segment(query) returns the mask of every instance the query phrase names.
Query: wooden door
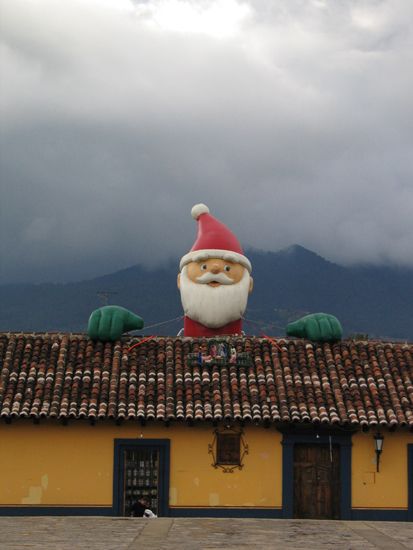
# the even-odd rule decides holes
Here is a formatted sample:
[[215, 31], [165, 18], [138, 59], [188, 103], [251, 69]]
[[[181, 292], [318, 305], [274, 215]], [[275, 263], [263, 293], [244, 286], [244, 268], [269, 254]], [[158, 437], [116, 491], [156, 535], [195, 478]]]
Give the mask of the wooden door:
[[295, 444], [294, 449], [294, 518], [321, 519], [340, 519], [340, 481], [339, 446], [333, 446], [317, 444]]

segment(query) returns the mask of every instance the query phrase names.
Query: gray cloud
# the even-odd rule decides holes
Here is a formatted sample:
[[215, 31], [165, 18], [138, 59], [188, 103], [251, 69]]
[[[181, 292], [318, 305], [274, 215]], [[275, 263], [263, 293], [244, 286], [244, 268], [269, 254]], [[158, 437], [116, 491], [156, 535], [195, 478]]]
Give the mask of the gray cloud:
[[299, 0], [267, 1], [158, 0], [143, 2], [82, 0], [68, 3], [16, 1], [2, 3], [1, 172], [1, 282], [80, 279], [141, 262], [151, 265], [185, 254], [194, 241], [196, 227], [189, 214], [192, 204], [202, 201], [237, 233], [244, 245], [273, 250], [298, 242], [334, 261], [413, 264], [412, 98], [413, 4], [402, 0], [306, 1]]

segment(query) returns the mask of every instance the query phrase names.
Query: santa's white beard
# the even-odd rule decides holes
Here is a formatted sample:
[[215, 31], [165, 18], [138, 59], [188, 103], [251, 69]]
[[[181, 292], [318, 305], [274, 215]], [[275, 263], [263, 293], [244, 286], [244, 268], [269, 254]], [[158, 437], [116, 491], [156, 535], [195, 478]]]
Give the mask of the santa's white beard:
[[240, 282], [232, 284], [223, 284], [216, 287], [212, 287], [207, 284], [195, 283], [188, 278], [185, 265], [181, 271], [180, 280], [180, 288], [181, 300], [185, 315], [191, 319], [198, 322], [207, 327], [212, 328], [218, 328], [224, 326], [229, 323], [240, 319], [246, 309], [250, 285], [250, 274], [246, 268]]

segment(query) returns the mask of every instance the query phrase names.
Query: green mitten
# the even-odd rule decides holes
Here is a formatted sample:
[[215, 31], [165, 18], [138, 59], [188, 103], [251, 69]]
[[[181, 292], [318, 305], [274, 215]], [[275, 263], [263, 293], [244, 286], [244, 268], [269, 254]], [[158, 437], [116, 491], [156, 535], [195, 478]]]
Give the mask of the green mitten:
[[123, 307], [117, 306], [104, 306], [92, 312], [88, 324], [88, 333], [89, 337], [95, 340], [108, 341], [115, 341], [119, 339], [123, 333], [132, 330], [138, 330], [143, 328], [144, 324], [143, 319]]
[[310, 314], [301, 318], [294, 322], [288, 324], [287, 329], [287, 335], [297, 337], [306, 338], [313, 341], [333, 341], [340, 340], [342, 337], [343, 331], [340, 323], [336, 317], [332, 315], [323, 313], [318, 313], [314, 314]]

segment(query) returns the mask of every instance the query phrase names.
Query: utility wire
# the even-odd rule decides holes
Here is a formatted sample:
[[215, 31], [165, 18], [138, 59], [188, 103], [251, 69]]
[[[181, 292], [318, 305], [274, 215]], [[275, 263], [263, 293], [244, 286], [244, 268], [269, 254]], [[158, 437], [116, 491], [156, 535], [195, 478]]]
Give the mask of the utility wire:
[[263, 327], [271, 327], [283, 330], [285, 328], [280, 325], [276, 323], [269, 323], [261, 321], [257, 321], [249, 319], [245, 317], [242, 318], [242, 319], [247, 322], [253, 324], [257, 326], [262, 330], [263, 330]]
[[139, 332], [146, 331], [149, 329], [171, 323], [175, 321], [181, 320], [184, 318], [181, 314], [181, 316], [175, 317], [175, 318], [164, 321], [163, 321], [146, 326], [140, 330], [134, 331], [132, 332]]

